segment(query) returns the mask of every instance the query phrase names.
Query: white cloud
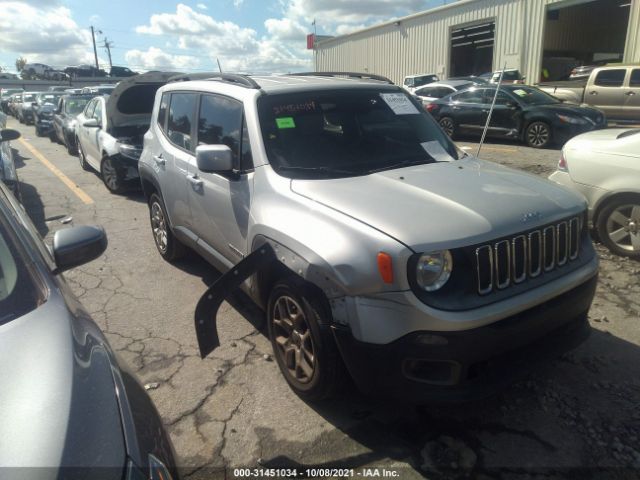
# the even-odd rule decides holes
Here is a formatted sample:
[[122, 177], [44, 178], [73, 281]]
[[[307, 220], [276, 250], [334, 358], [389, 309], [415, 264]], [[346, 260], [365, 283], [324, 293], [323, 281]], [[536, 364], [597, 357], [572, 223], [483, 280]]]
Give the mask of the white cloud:
[[[281, 72], [297, 71], [309, 69], [311, 65], [311, 55], [305, 51], [305, 30], [300, 24], [289, 19], [269, 19], [265, 21], [266, 37], [260, 38], [255, 30], [242, 27], [232, 22], [215, 20], [212, 16], [196, 11], [184, 4], [178, 4], [175, 13], [162, 13], [152, 15], [147, 25], [137, 26], [136, 32], [153, 36], [172, 37], [179, 50], [187, 52], [204, 52], [210, 58], [207, 64], [215, 65], [218, 58], [221, 62], [223, 69], [228, 71]], [[138, 51], [130, 56], [138, 61], [144, 60]], [[164, 54], [162, 58], [168, 62], [177, 56]], [[177, 67], [189, 69], [189, 65], [173, 63]], [[126, 57], [129, 62], [133, 63], [129, 58], [129, 52]], [[198, 69], [192, 65], [190, 69]]]
[[199, 3], [195, 6], [198, 6], [196, 7], [202, 10], [208, 10], [208, 7], [203, 3]]
[[425, 0], [360, 0], [356, 1], [350, 0], [289, 0], [287, 8], [287, 16], [291, 18], [299, 18], [311, 23], [315, 18], [318, 24], [333, 30], [337, 24], [364, 24], [369, 25], [375, 22], [383, 21], [395, 16], [410, 14], [424, 9]]
[[59, 67], [84, 63], [93, 63], [93, 54], [90, 34], [88, 30], [80, 28], [72, 18], [70, 9], [62, 6], [57, 6], [55, 1], [43, 1], [17, 2], [18, 1], [2, 2], [2, 14], [0, 18], [0, 52], [10, 53], [27, 58], [28, 62], [39, 62]]
[[244, 2], [244, 0], [233, 0], [233, 3], [236, 8], [237, 8], [241, 7]]
[[125, 55], [126, 62], [133, 68], [140, 70], [179, 70], [191, 71], [200, 67], [200, 60], [196, 57], [189, 55], [175, 55], [169, 54], [158, 48], [151, 47], [144, 51], [136, 49], [127, 51]]

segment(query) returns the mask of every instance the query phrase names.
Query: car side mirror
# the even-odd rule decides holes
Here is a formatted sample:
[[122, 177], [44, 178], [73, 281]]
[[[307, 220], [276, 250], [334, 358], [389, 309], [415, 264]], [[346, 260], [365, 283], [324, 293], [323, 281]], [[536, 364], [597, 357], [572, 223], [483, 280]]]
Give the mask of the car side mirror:
[[97, 128], [100, 126], [98, 122], [95, 118], [91, 118], [91, 119], [86, 120], [83, 124], [84, 127], [91, 128]]
[[201, 145], [196, 148], [196, 162], [199, 170], [203, 172], [231, 172], [233, 168], [232, 150], [226, 145], [219, 144], [217, 145]]
[[10, 141], [18, 139], [21, 135], [19, 131], [11, 129], [4, 129], [0, 130], [0, 142]]
[[89, 262], [97, 258], [106, 250], [108, 243], [106, 234], [103, 228], [98, 226], [78, 226], [57, 231], [54, 236], [53, 243], [53, 253], [56, 265], [55, 274], [59, 273]]

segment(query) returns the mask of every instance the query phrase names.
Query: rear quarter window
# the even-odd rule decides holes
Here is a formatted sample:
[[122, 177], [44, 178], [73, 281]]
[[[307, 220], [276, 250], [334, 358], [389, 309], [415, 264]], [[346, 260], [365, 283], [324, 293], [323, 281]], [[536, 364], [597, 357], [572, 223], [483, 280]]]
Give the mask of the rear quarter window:
[[624, 80], [626, 73], [626, 69], [614, 69], [610, 70], [603, 70], [597, 73], [594, 82], [594, 84], [598, 86], [609, 87], [619, 87], [623, 85]]

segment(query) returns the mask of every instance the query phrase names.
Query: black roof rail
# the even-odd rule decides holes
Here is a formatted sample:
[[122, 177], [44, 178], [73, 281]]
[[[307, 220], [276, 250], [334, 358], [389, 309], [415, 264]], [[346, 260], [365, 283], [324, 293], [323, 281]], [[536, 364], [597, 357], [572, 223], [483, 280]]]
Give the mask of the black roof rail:
[[261, 89], [260, 85], [247, 75], [215, 72], [199, 72], [197, 73], [190, 73], [177, 75], [169, 78], [168, 83], [184, 81], [201, 80], [219, 80], [252, 89]]
[[355, 78], [364, 79], [368, 79], [385, 82], [385, 83], [394, 84], [391, 80], [383, 76], [374, 74], [353, 72], [301, 72], [297, 73], [291, 73], [286, 75], [293, 76], [319, 76], [338, 77]]

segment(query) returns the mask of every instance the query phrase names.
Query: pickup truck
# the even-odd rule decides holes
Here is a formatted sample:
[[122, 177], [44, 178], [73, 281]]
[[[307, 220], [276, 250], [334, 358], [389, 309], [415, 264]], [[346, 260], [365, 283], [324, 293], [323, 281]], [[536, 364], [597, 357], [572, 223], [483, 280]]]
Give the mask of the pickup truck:
[[609, 120], [634, 121], [640, 121], [640, 65], [610, 65], [597, 68], [592, 71], [588, 78], [579, 80], [542, 83], [538, 85], [540, 89], [564, 101], [571, 103], [583, 104], [597, 108], [603, 111]]

